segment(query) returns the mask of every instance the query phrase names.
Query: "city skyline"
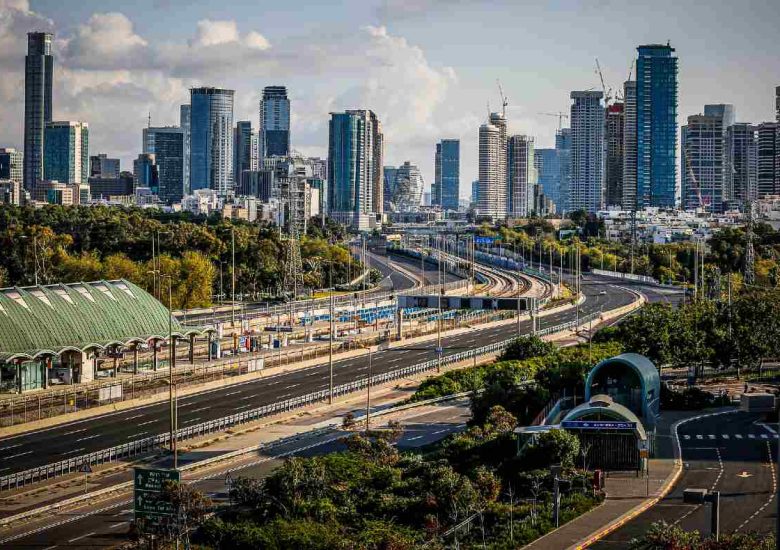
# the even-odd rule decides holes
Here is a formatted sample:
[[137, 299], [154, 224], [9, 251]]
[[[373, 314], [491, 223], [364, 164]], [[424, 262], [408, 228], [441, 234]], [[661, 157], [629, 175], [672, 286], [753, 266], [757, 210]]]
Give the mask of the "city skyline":
[[[66, 10], [49, 1], [3, 0], [0, 4], [0, 40], [9, 47], [0, 59], [0, 67], [11, 75], [10, 82], [23, 80], [25, 33], [34, 30], [54, 31], [54, 115], [57, 119], [84, 120], [91, 125], [93, 150], [118, 156], [126, 167], [137, 153], [132, 137], [145, 123], [150, 110], [155, 127], [178, 123], [178, 105], [186, 102], [189, 87], [203, 85], [236, 89], [235, 120], [257, 120], [257, 106], [263, 86], [285, 84], [291, 92], [293, 147], [306, 155], [324, 156], [327, 146], [328, 111], [357, 108], [374, 110], [385, 124], [387, 162], [398, 166], [406, 159], [418, 163], [427, 182], [434, 181], [433, 159], [428, 151], [439, 139], [461, 139], [461, 176], [467, 182], [477, 174], [477, 129], [483, 117], [485, 100], [500, 104], [494, 79], [500, 78], [509, 97], [508, 132], [532, 135], [540, 148], [553, 146], [555, 120], [536, 113], [565, 110], [569, 90], [599, 86], [593, 58], [600, 57], [608, 85], [616, 90], [625, 80], [637, 43], [671, 40], [681, 58], [678, 126], [707, 103], [735, 103], [745, 122], [758, 123], [774, 119], [773, 84], [766, 75], [777, 74], [780, 63], [760, 47], [766, 36], [760, 30], [780, 17], [761, 1], [742, 6], [734, 25], [751, 31], [750, 46], [719, 36], [717, 43], [705, 47], [703, 37], [717, 34], [717, 17], [728, 17], [736, 8], [719, 1], [708, 14], [686, 9], [663, 17], [637, 5], [628, 12], [612, 11], [612, 19], [634, 22], [642, 18], [664, 25], [664, 36], [642, 29], [598, 33], [600, 22], [591, 20], [598, 11], [565, 1], [553, 7], [526, 9], [502, 1], [462, 2], [456, 13], [447, 13], [437, 1], [418, 4], [394, 1], [346, 6], [348, 16], [342, 24], [336, 21], [339, 10], [315, 24], [322, 9], [307, 10], [300, 29], [290, 37], [273, 23], [287, 21], [292, 16], [282, 10], [269, 10], [265, 19], [245, 6], [234, 6], [227, 15], [213, 13], [198, 1], [189, 10], [178, 10], [179, 2], [141, 2], [138, 11], [122, 14], [120, 2], [90, 3]], [[469, 53], [456, 44], [444, 49], [422, 31], [430, 17], [437, 22], [434, 37], [447, 30], [462, 28], [472, 17], [486, 17], [501, 11], [504, 26], [523, 18], [522, 27], [535, 36], [552, 27], [565, 27], [583, 15], [590, 21], [585, 49], [579, 47], [583, 31], [574, 28], [559, 45], [540, 35], [531, 50], [508, 35], [505, 42], [476, 40]], [[10, 122], [0, 133], [3, 145], [21, 148], [23, 98], [11, 86], [2, 88], [2, 116]], [[489, 64], [475, 64], [476, 58], [506, 48], [531, 55], [521, 67], [497, 69]], [[700, 19], [698, 41], [685, 25], [694, 16]], [[152, 24], [139, 25], [141, 12], [154, 14]], [[121, 111], [121, 121], [108, 116]], [[719, 64], [705, 62], [719, 55]], [[100, 38], [111, 34], [111, 45]], [[353, 30], [344, 36], [342, 26]], [[461, 185], [461, 197], [469, 192]]]

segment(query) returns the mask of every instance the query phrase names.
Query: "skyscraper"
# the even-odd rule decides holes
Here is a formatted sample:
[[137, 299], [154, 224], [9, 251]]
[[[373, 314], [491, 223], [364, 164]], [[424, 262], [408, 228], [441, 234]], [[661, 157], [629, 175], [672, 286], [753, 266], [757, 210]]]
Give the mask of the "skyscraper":
[[233, 111], [234, 91], [220, 88], [203, 87], [191, 89], [190, 168], [191, 191], [207, 188], [214, 190], [221, 196], [231, 195], [233, 188]]
[[368, 165], [369, 182], [372, 197], [371, 208], [375, 215], [381, 215], [384, 208], [383, 192], [384, 186], [384, 180], [382, 175], [384, 155], [383, 154], [383, 136], [381, 124], [378, 118], [374, 112], [370, 110], [348, 110], [347, 113], [353, 114], [361, 117], [365, 122], [365, 127], [366, 131], [365, 135], [366, 145], [369, 152]]
[[567, 205], [569, 211], [580, 210], [595, 212], [602, 207], [604, 195], [604, 146], [605, 110], [602, 103], [603, 91], [574, 91], [570, 94], [573, 101], [571, 108], [571, 180], [569, 188]]
[[108, 158], [106, 154], [102, 153], [91, 157], [90, 160], [89, 177], [114, 178], [118, 178], [120, 173], [120, 159]]
[[184, 162], [184, 133], [180, 127], [151, 127], [143, 129], [143, 153], [154, 154], [158, 180], [158, 193], [161, 201], [168, 204], [181, 201], [184, 194], [183, 166]]
[[776, 117], [776, 122], [780, 123], [780, 85], [775, 88], [776, 95], [775, 99]]
[[52, 120], [52, 100], [53, 58], [51, 49], [53, 38], [53, 34], [40, 32], [30, 32], [28, 36], [28, 51], [25, 60], [25, 99], [23, 184], [25, 189], [32, 190], [39, 179], [43, 179], [44, 145], [45, 124]]
[[133, 162], [134, 188], [142, 187], [150, 189], [152, 194], [159, 195], [159, 184], [158, 169], [156, 163], [156, 159], [154, 153], [141, 153]]
[[398, 168], [394, 166], [383, 166], [383, 211], [388, 212], [393, 210], [392, 202], [395, 190], [396, 175]]
[[682, 176], [682, 205], [687, 211], [702, 207], [711, 212], [722, 212], [724, 197], [724, 162], [725, 158], [724, 137], [724, 118], [717, 113], [712, 112], [708, 114], [689, 115], [687, 125], [682, 128], [682, 153], [685, 171]]
[[44, 168], [43, 172], [45, 180], [55, 180], [61, 183], [72, 184], [87, 184], [89, 173], [89, 132], [87, 123], [74, 121], [54, 121], [46, 123], [44, 138]]
[[422, 201], [424, 182], [421, 172], [417, 166], [406, 161], [403, 165], [399, 166], [395, 172], [395, 181], [393, 187], [393, 194], [390, 204], [393, 211], [398, 212], [418, 212]]
[[233, 164], [234, 168], [234, 181], [238, 184], [241, 174], [244, 170], [252, 170], [252, 129], [250, 121], [238, 121], [234, 130], [233, 146], [234, 156]]
[[677, 81], [678, 59], [673, 56], [674, 48], [668, 45], [656, 45], [638, 46], [637, 69], [637, 207], [642, 208], [648, 206], [654, 206], [671, 208], [675, 207], [676, 197], [677, 94]]
[[432, 202], [433, 206], [439, 206], [444, 210], [458, 210], [459, 204], [460, 141], [456, 139], [445, 139], [436, 144], [435, 163], [435, 179], [431, 188]]
[[726, 180], [725, 190], [726, 200], [730, 202], [732, 207], [743, 208], [747, 200], [755, 200], [757, 195], [758, 161], [758, 145], [756, 127], [746, 123], [736, 123], [727, 128], [726, 141], [726, 167], [724, 171]]
[[622, 179], [622, 207], [629, 210], [637, 210], [637, 81], [625, 81], [624, 86], [624, 99], [623, 118], [624, 122], [623, 133], [623, 156]]
[[382, 158], [374, 150], [375, 146], [381, 146], [381, 139], [377, 144], [375, 130], [372, 126], [372, 116], [366, 116], [370, 111], [347, 111], [343, 113], [331, 113], [329, 126], [328, 185], [328, 206], [332, 218], [363, 232], [375, 226], [376, 218], [374, 203], [375, 176], [380, 175], [378, 185], [383, 187], [381, 165], [378, 169], [373, 165], [377, 157]]
[[572, 167], [571, 162], [572, 136], [571, 128], [561, 128], [556, 132], [555, 143], [555, 147], [557, 154], [560, 171], [558, 196], [559, 200], [557, 204], [558, 209], [562, 214], [570, 210], [568, 206], [569, 191], [571, 184]]
[[23, 179], [23, 153], [13, 148], [0, 148], [0, 180], [9, 180], [21, 183]]
[[758, 194], [758, 199], [768, 195], [773, 195], [780, 194], [780, 172], [778, 164], [780, 157], [780, 123], [774, 122], [767, 122], [758, 125], [757, 130], [758, 152], [758, 174], [757, 178]]
[[534, 209], [533, 188], [536, 183], [536, 171], [534, 167], [534, 141], [532, 137], [521, 135], [514, 135], [508, 138], [507, 149], [507, 169], [508, 175], [507, 202], [507, 213], [509, 217], [517, 218], [529, 216]]
[[189, 104], [180, 105], [180, 125], [183, 135], [184, 148], [183, 153], [183, 167], [182, 171], [184, 192], [186, 194], [191, 194], [190, 169], [191, 132], [191, 108]]
[[625, 124], [624, 103], [616, 102], [607, 107], [606, 116], [605, 143], [606, 147], [605, 174], [605, 205], [610, 206], [621, 206], [623, 201], [623, 195], [624, 131]]
[[479, 180], [474, 180], [471, 184], [471, 196], [470, 194], [471, 202], [471, 208], [477, 208], [479, 199]]
[[506, 118], [500, 113], [491, 113], [488, 122], [480, 126], [479, 133], [479, 170], [479, 188], [478, 215], [491, 218], [495, 221], [505, 219], [507, 214], [507, 200], [506, 153], [507, 149], [506, 130]]
[[541, 187], [544, 195], [557, 205], [559, 204], [559, 195], [561, 170], [556, 148], [543, 148], [534, 150], [534, 164], [537, 175], [537, 182]]
[[287, 95], [287, 89], [283, 86], [268, 86], [263, 89], [262, 98], [259, 105], [259, 136], [260, 158], [275, 156], [288, 156], [290, 152], [290, 102]]

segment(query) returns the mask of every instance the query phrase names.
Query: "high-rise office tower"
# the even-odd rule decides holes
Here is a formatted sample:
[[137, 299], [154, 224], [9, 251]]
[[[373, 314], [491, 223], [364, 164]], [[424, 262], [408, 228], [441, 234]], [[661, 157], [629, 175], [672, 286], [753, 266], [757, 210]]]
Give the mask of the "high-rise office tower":
[[668, 45], [645, 45], [637, 47], [638, 57], [636, 62], [637, 148], [637, 206], [641, 208], [652, 206], [674, 208], [676, 200], [676, 187], [677, 101], [678, 91], [677, 82], [678, 60], [673, 54], [675, 50]]
[[572, 167], [571, 160], [572, 138], [572, 133], [571, 128], [561, 128], [556, 132], [555, 145], [560, 171], [557, 209], [562, 213], [566, 213], [570, 210], [568, 206], [569, 190], [571, 185]]
[[287, 95], [287, 89], [283, 86], [268, 86], [263, 89], [262, 97], [259, 107], [259, 152], [260, 158], [275, 156], [288, 156], [290, 152], [290, 102]]
[[86, 184], [89, 176], [89, 132], [87, 123], [74, 121], [53, 121], [46, 124], [44, 138], [44, 179], [70, 184]]
[[191, 88], [190, 159], [190, 179], [192, 191], [205, 188], [214, 190], [221, 196], [229, 196], [233, 191], [233, 112], [234, 90], [209, 87]]
[[478, 208], [479, 194], [479, 180], [474, 180], [471, 184], [471, 196], [470, 194], [471, 202], [471, 208]]
[[623, 201], [623, 188], [624, 140], [625, 116], [623, 103], [617, 102], [607, 106], [606, 117], [605, 142], [606, 147], [605, 174], [605, 205], [610, 206], [621, 206]]
[[28, 49], [25, 61], [25, 109], [24, 132], [24, 159], [23, 180], [24, 188], [31, 191], [35, 185], [43, 176], [45, 125], [52, 120], [52, 98], [53, 64], [52, 48], [53, 35], [49, 33], [37, 32], [30, 32], [28, 36]]
[[393, 211], [393, 207], [392, 202], [395, 191], [396, 174], [398, 170], [398, 168], [394, 166], [383, 166], [383, 211], [388, 212]]
[[572, 103], [570, 116], [572, 141], [571, 146], [571, 179], [568, 191], [567, 207], [569, 211], [582, 210], [593, 213], [602, 208], [604, 192], [604, 146], [605, 110], [602, 103], [603, 91], [572, 91], [571, 95]]
[[436, 144], [435, 163], [435, 179], [431, 187], [432, 202], [433, 206], [439, 206], [444, 210], [458, 211], [459, 203], [459, 179], [460, 157], [460, 142], [456, 139], [445, 139]]
[[776, 92], [775, 102], [776, 114], [776, 122], [780, 123], [780, 86], [777, 86], [775, 90]]
[[726, 179], [725, 188], [725, 199], [729, 202], [731, 207], [744, 208], [746, 201], [755, 200], [757, 196], [758, 158], [758, 146], [756, 126], [746, 123], [735, 123], [727, 128], [725, 149], [726, 155], [726, 166], [724, 170]]
[[623, 208], [629, 210], [637, 210], [637, 81], [624, 81], [623, 134], [622, 194], [621, 203]]
[[151, 153], [141, 153], [133, 162], [133, 166], [134, 188], [142, 187], [150, 189], [152, 194], [159, 195], [159, 186], [158, 167], [157, 169], [155, 154]]
[[541, 188], [544, 195], [557, 205], [559, 201], [560, 179], [561, 172], [559, 162], [557, 151], [555, 148], [543, 148], [534, 150], [534, 165], [537, 175], [537, 181]]
[[682, 206], [687, 210], [703, 208], [710, 212], [722, 212], [724, 205], [725, 128], [724, 121], [727, 116], [725, 110], [715, 108], [705, 109], [705, 114], [688, 116], [688, 124], [681, 129], [682, 160], [685, 170], [682, 175]]
[[768, 195], [775, 195], [780, 194], [780, 153], [780, 123], [774, 122], [766, 122], [758, 125], [757, 130], [758, 152], [758, 174], [757, 178], [758, 194], [758, 199]]
[[153, 154], [157, 171], [159, 199], [163, 202], [169, 204], [180, 202], [184, 194], [183, 166], [184, 162], [184, 133], [180, 127], [151, 127], [143, 129], [143, 153]]
[[21, 183], [23, 179], [23, 153], [13, 148], [0, 148], [0, 180], [9, 180]]
[[366, 231], [375, 226], [376, 218], [374, 194], [376, 186], [384, 187], [381, 165], [377, 168], [374, 163], [383, 156], [373, 149], [382, 145], [381, 139], [377, 139], [377, 130], [375, 116], [371, 111], [347, 111], [343, 113], [332, 113], [329, 125], [328, 184], [328, 207], [332, 218], [361, 231]]
[[398, 167], [395, 173], [395, 181], [393, 187], [393, 195], [390, 203], [394, 212], [417, 212], [421, 206], [424, 187], [424, 181], [421, 172], [417, 166], [407, 161], [404, 164]]
[[120, 173], [120, 159], [108, 158], [106, 154], [102, 153], [90, 157], [89, 177], [114, 178], [118, 178]]
[[183, 153], [183, 167], [182, 171], [184, 194], [191, 194], [190, 169], [191, 127], [191, 108], [190, 104], [180, 105], [180, 125], [183, 135], [184, 148]]
[[252, 133], [250, 137], [250, 170], [259, 170], [259, 135], [256, 133]]
[[233, 144], [234, 158], [233, 162], [234, 170], [234, 180], [236, 183], [240, 182], [240, 176], [243, 171], [252, 169], [252, 129], [250, 121], [238, 121], [234, 130]]
[[495, 221], [505, 219], [507, 215], [507, 192], [506, 161], [507, 157], [506, 120], [502, 113], [491, 113], [488, 122], [480, 126], [479, 135], [478, 173], [480, 185], [479, 190], [478, 215], [491, 218]]
[[381, 124], [378, 118], [374, 112], [370, 110], [348, 110], [347, 113], [354, 114], [361, 117], [365, 122], [366, 134], [365, 132], [366, 145], [370, 154], [368, 170], [370, 181], [372, 202], [371, 207], [372, 211], [377, 215], [381, 215], [384, 207], [383, 191], [384, 187], [384, 181], [382, 173], [384, 157], [383, 154], [383, 136]]
[[529, 216], [534, 209], [533, 188], [537, 181], [534, 165], [534, 138], [523, 135], [514, 135], [508, 138], [507, 147], [507, 169], [508, 175], [507, 202], [507, 213], [509, 217], [518, 218]]

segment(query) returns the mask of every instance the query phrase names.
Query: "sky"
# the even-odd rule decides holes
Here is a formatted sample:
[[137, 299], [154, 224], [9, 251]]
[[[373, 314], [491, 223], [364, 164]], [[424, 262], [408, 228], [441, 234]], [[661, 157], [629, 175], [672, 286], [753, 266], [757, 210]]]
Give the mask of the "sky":
[[259, 98], [264, 85], [286, 85], [292, 101], [292, 148], [306, 155], [326, 157], [329, 112], [369, 108], [379, 115], [385, 134], [385, 165], [398, 165], [408, 160], [420, 166], [428, 188], [433, 178], [435, 142], [447, 138], [461, 139], [461, 198], [470, 196], [470, 182], [477, 178], [477, 133], [489, 109], [500, 110], [499, 81], [508, 99], [508, 131], [534, 136], [537, 148], [552, 147], [559, 118], [540, 113], [569, 112], [571, 90], [601, 89], [595, 60], [599, 60], [607, 87], [617, 91], [627, 79], [637, 44], [671, 42], [680, 60], [678, 124], [702, 110], [705, 103], [734, 103], [739, 122], [774, 121], [774, 87], [780, 84], [780, 56], [777, 51], [780, 10], [777, 0], [585, 0], [343, 0], [339, 1], [267, 0], [0, 0], [0, 146], [23, 147], [24, 63], [27, 31], [42, 30], [55, 32], [54, 120], [83, 120], [90, 124], [90, 153], [119, 157], [125, 170], [141, 149], [141, 131], [151, 113], [152, 125], [178, 125], [178, 106], [189, 101], [189, 87], [205, 85], [236, 89], [234, 120], [250, 120], [257, 129]]

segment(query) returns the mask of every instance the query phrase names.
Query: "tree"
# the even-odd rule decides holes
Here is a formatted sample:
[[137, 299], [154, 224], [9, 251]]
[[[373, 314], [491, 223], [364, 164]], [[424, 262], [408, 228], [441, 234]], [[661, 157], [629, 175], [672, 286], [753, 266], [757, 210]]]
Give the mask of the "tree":
[[524, 465], [531, 469], [553, 464], [559, 464], [565, 469], [573, 468], [580, 451], [580, 445], [577, 436], [564, 430], [553, 429], [539, 435], [528, 447], [524, 456]]
[[631, 550], [771, 550], [775, 548], [774, 535], [750, 534], [740, 534], [724, 535], [717, 541], [709, 538], [705, 538], [697, 531], [686, 531], [676, 525], [669, 525], [662, 521], [652, 524], [644, 536], [630, 541]]
[[537, 336], [533, 335], [519, 337], [511, 341], [498, 360], [504, 361], [507, 360], [521, 360], [539, 356], [547, 355], [556, 351], [556, 346], [551, 342], [546, 342]]

